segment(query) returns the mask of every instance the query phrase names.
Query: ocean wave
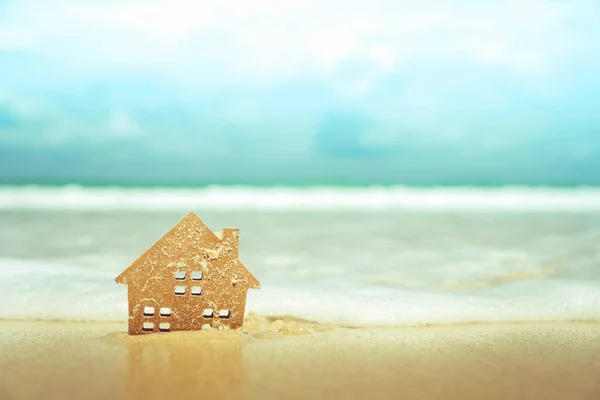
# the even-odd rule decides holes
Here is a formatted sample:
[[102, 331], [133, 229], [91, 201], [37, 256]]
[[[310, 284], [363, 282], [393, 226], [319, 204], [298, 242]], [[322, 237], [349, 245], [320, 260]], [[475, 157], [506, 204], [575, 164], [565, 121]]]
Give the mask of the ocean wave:
[[[420, 325], [507, 322], [532, 322], [586, 320], [600, 320], [600, 281], [538, 279], [510, 283], [483, 290], [464, 292], [429, 291], [368, 286], [361, 287], [309, 286], [297, 286], [265, 284], [261, 290], [251, 290], [248, 294], [247, 311], [266, 316], [290, 316], [325, 323], [356, 327], [367, 326], [416, 326]], [[79, 268], [50, 263], [9, 259], [0, 259], [0, 301], [4, 306], [0, 310], [0, 319], [86, 321], [127, 321], [127, 287], [114, 282], [115, 272]]]
[[587, 187], [575, 188], [526, 187], [481, 188], [475, 187], [442, 187], [416, 188], [399, 186], [391, 187], [264, 187], [238, 186], [214, 186], [194, 189], [184, 188], [139, 188], [103, 187], [99, 188], [75, 186], [56, 187], [20, 186], [0, 186], [0, 209], [9, 210], [171, 210], [175, 209], [196, 210], [251, 210], [274, 211], [384, 211], [388, 210], [430, 212], [458, 211], [463, 212], [541, 212], [556, 211], [581, 212], [600, 211], [600, 188]]

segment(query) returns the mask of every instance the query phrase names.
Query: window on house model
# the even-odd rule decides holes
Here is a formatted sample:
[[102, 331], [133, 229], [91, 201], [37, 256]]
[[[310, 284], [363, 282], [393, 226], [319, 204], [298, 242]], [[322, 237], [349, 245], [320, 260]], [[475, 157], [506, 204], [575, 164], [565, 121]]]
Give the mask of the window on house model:
[[200, 296], [201, 294], [201, 287], [197, 286], [193, 286], [191, 289], [191, 295], [196, 296]]
[[176, 280], [185, 280], [186, 276], [186, 272], [184, 271], [176, 271], [174, 275]]
[[164, 308], [160, 308], [160, 315], [164, 317], [166, 317], [171, 316], [171, 312], [172, 313], [170, 308], [162, 307]]
[[203, 272], [201, 271], [194, 271], [191, 276], [192, 280], [202, 280], [203, 274]]
[[151, 322], [144, 322], [142, 326], [142, 330], [145, 331], [153, 331], [154, 329], [154, 324]]
[[165, 332], [170, 330], [170, 323], [166, 322], [161, 322], [159, 325], [159, 330]]
[[174, 290], [175, 295], [185, 295], [186, 289], [186, 287], [184, 286], [176, 286]]

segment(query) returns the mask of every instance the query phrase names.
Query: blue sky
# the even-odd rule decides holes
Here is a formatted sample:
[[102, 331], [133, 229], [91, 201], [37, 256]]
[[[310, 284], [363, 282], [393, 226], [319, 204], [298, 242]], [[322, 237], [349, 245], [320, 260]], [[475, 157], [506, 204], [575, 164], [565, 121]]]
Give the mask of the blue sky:
[[268, 0], [211, 2], [184, 0], [58, 1], [0, 0], [0, 181], [104, 181], [143, 182], [349, 180], [370, 182], [451, 183], [600, 183], [600, 30], [600, 4], [591, 0], [441, 0], [407, 1]]

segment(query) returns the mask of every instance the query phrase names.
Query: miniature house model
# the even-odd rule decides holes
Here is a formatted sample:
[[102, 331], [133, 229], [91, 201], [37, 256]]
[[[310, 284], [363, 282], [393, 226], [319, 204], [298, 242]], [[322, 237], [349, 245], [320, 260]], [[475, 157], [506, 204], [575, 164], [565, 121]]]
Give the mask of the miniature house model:
[[190, 213], [116, 278], [117, 283], [128, 284], [129, 323], [128, 328], [129, 334], [190, 330], [197, 330], [228, 327], [232, 329], [240, 328], [243, 323], [245, 309], [247, 290], [260, 288], [260, 283], [238, 259], [239, 229], [227, 228], [221, 232], [213, 233], [196, 214]]

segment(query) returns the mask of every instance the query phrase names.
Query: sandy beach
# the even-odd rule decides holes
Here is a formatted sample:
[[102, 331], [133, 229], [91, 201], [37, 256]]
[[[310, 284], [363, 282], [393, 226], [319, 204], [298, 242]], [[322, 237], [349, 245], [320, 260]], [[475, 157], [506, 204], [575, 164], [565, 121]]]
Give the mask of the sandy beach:
[[600, 399], [600, 323], [491, 324], [410, 328], [367, 328], [355, 329], [324, 325], [288, 318], [264, 318], [252, 315], [247, 320], [244, 335], [237, 331], [179, 332], [130, 337], [125, 333], [126, 325], [121, 323], [85, 323], [0, 321], [0, 399], [154, 399], [231, 398], [260, 399], [270, 398], [301, 399], [339, 398], [350, 399], [439, 399]]

